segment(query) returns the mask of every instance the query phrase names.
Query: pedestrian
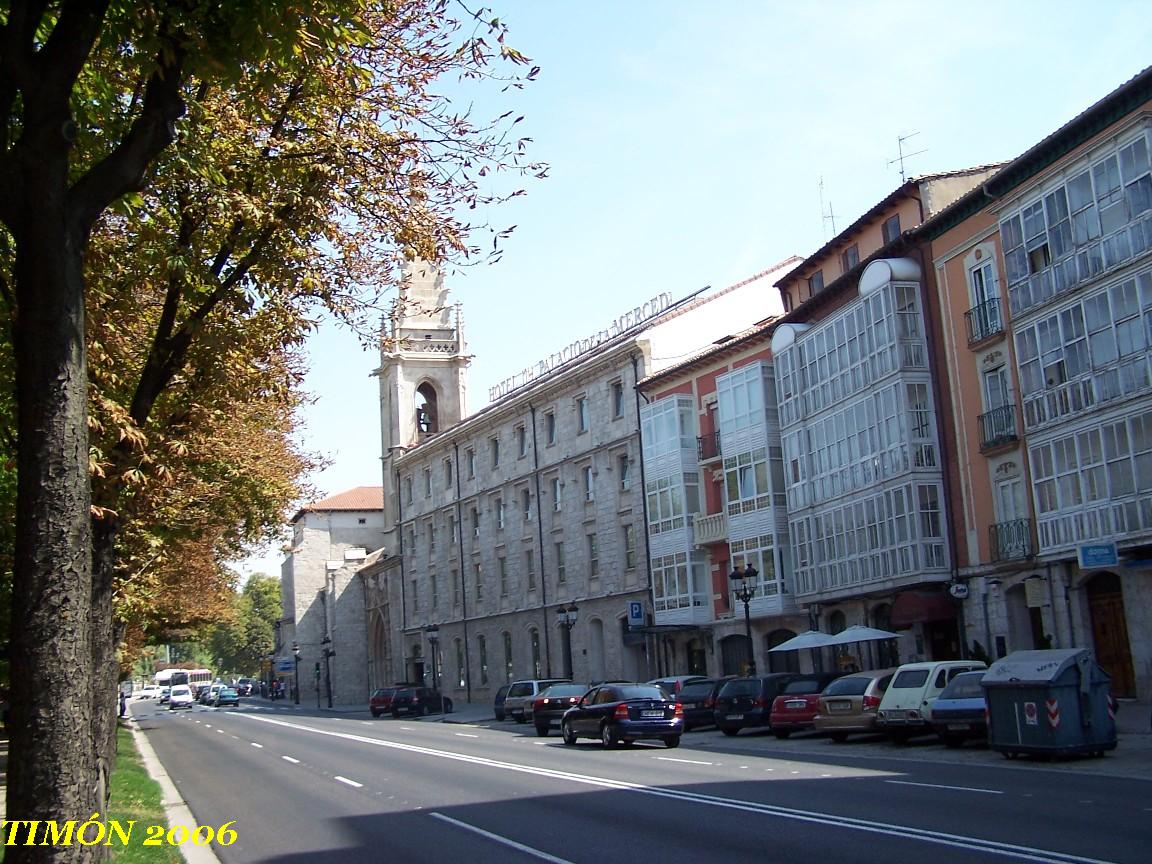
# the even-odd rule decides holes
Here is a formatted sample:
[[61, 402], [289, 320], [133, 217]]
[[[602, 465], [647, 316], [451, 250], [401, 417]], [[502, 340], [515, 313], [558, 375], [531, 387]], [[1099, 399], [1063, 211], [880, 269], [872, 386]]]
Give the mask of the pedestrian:
[[123, 690], [121, 690], [119, 696], [119, 717], [124, 718], [126, 715], [126, 696]]

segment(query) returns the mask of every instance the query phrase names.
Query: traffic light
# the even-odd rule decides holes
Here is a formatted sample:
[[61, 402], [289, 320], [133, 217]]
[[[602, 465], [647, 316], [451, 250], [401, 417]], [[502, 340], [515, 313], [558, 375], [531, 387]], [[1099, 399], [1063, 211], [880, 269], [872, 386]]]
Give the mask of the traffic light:
[[314, 676], [317, 681], [319, 681], [321, 676], [321, 672], [320, 663], [317, 661], [314, 668]]

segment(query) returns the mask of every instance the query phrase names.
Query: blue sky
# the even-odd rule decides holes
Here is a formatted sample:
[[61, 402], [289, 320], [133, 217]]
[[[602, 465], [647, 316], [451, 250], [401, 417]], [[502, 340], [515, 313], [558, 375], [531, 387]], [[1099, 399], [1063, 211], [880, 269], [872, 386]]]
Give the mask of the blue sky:
[[[905, 145], [909, 176], [1014, 158], [1152, 62], [1152, 17], [1142, 2], [920, 2], [855, 0], [810, 2], [646, 0], [494, 0], [493, 12], [510, 26], [509, 41], [542, 68], [536, 84], [491, 98], [474, 94], [477, 113], [524, 113], [521, 133], [535, 139], [532, 157], [550, 163], [550, 179], [527, 183], [528, 194], [483, 215], [496, 227], [517, 226], [499, 263], [449, 272], [446, 282], [463, 308], [471, 364], [469, 402], [472, 411], [485, 406], [489, 387], [555, 350], [604, 326], [621, 312], [664, 290], [678, 298], [702, 286], [732, 284], [793, 254], [808, 255], [833, 235], [830, 210], [839, 231], [900, 184], [897, 138], [917, 132]], [[318, 398], [303, 417], [305, 445], [328, 456], [333, 465], [311, 479], [324, 495], [380, 482], [375, 355], [363, 352], [352, 335], [327, 326], [312, 341], [308, 388]], [[778, 298], [769, 295], [726, 333], [741, 329], [779, 309]], [[279, 574], [280, 553], [247, 561], [242, 570]]]

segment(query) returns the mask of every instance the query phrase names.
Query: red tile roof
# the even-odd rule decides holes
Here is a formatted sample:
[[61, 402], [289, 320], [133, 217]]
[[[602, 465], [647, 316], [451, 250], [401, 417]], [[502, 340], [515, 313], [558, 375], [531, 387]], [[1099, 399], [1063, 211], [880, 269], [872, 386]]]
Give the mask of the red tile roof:
[[291, 521], [296, 521], [306, 512], [361, 511], [383, 510], [383, 486], [361, 486], [326, 498], [304, 506]]

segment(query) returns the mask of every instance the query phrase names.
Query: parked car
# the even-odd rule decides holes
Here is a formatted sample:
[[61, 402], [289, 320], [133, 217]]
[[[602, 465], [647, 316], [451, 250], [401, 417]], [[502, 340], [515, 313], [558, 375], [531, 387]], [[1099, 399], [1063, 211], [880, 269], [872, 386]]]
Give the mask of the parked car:
[[786, 739], [794, 732], [814, 729], [814, 720], [819, 711], [821, 691], [835, 681], [824, 681], [810, 677], [804, 677], [785, 684], [781, 693], [773, 701], [770, 711], [770, 727], [774, 736], [780, 739]]
[[503, 721], [506, 715], [505, 708], [506, 697], [511, 685], [506, 684], [500, 687], [497, 691], [494, 698], [494, 716], [497, 721]]
[[504, 714], [519, 723], [526, 723], [531, 717], [532, 704], [541, 691], [554, 684], [567, 682], [571, 679], [557, 678], [551, 679], [528, 679], [512, 682], [505, 699], [504, 708]]
[[737, 735], [741, 729], [771, 727], [771, 707], [774, 700], [788, 683], [809, 678], [812, 687], [820, 691], [837, 673], [774, 673], [763, 676], [735, 678], [724, 685], [717, 696], [714, 715], [716, 725], [725, 735], [732, 736]]
[[171, 688], [169, 687], [162, 687], [159, 697], [159, 704], [167, 704], [169, 700]]
[[453, 704], [450, 698], [431, 688], [417, 686], [396, 688], [391, 700], [390, 711], [393, 717], [397, 718], [403, 715], [420, 716], [438, 713], [451, 713], [453, 709]]
[[669, 698], [662, 689], [654, 685], [634, 683], [630, 684], [606, 684], [592, 689], [564, 714], [560, 725], [565, 745], [574, 745], [580, 737], [598, 738], [606, 748], [613, 748], [618, 743], [630, 744], [639, 739], [660, 739], [669, 749], [679, 746], [683, 729], [683, 707], [678, 701]]
[[216, 683], [201, 688], [198, 692], [197, 701], [201, 704], [210, 705], [214, 702], [216, 694], [224, 685]]
[[159, 685], [145, 685], [135, 694], [137, 699], [157, 699], [161, 696], [162, 689]]
[[683, 685], [676, 697], [684, 707], [685, 731], [707, 726], [715, 726], [714, 710], [717, 694], [726, 682], [733, 679], [734, 675], [722, 678], [706, 678]]
[[817, 715], [814, 719], [814, 728], [819, 732], [826, 733], [834, 742], [844, 742], [850, 734], [878, 732], [876, 717], [882, 698], [896, 671], [895, 667], [877, 670], [868, 670], [846, 675], [831, 682], [820, 695]]
[[988, 731], [985, 694], [981, 684], [985, 673], [981, 670], [957, 675], [950, 681], [931, 706], [930, 723], [947, 747], [961, 747], [966, 740], [987, 738]]
[[373, 717], [379, 717], [383, 714], [391, 712], [392, 702], [393, 697], [399, 688], [395, 687], [377, 688], [371, 695], [369, 699], [369, 710]]
[[646, 683], [661, 687], [670, 697], [677, 697], [685, 685], [696, 682], [709, 680], [708, 676], [700, 675], [681, 675], [677, 676], [669, 676], [649, 681]]
[[188, 685], [174, 685], [170, 691], [168, 704], [170, 710], [176, 710], [182, 708], [191, 708], [194, 703], [192, 692]]
[[552, 685], [542, 690], [533, 703], [532, 717], [538, 737], [547, 737], [552, 726], [559, 726], [567, 709], [575, 705], [590, 688], [588, 684], [567, 682]]
[[882, 700], [877, 713], [877, 727], [896, 742], [901, 743], [916, 735], [926, 734], [932, 731], [929, 720], [932, 704], [952, 679], [965, 672], [987, 669], [982, 661], [929, 661], [905, 664], [899, 667]]
[[224, 686], [217, 690], [215, 695], [211, 703], [215, 708], [223, 707], [229, 705], [239, 707], [239, 696], [237, 690], [231, 687]]

